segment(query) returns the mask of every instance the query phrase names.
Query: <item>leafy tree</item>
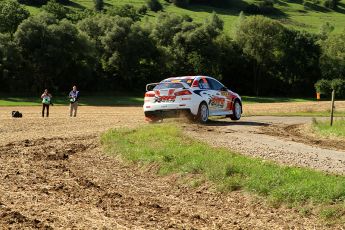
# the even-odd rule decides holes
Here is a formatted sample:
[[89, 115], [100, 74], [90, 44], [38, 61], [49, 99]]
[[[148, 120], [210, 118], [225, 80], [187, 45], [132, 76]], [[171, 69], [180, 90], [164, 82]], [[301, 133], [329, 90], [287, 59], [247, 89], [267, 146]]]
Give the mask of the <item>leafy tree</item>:
[[314, 85], [317, 92], [327, 95], [330, 95], [333, 89], [336, 92], [334, 93], [342, 97], [344, 97], [345, 95], [345, 80], [337, 78], [338, 79], [329, 80], [325, 79], [321, 79], [314, 84], [316, 85]]
[[242, 49], [245, 54], [252, 58], [253, 62], [253, 70], [254, 82], [255, 94], [259, 96], [260, 82], [263, 80], [261, 74], [270, 67], [271, 63], [275, 61], [280, 54], [279, 50], [280, 48], [280, 44], [284, 30], [284, 27], [279, 23], [273, 20], [266, 18], [262, 16], [252, 16], [246, 18], [242, 23], [238, 25], [238, 29], [235, 35], [235, 39]]
[[113, 88], [128, 87], [133, 87], [133, 84], [144, 86], [147, 81], [157, 75], [155, 73], [159, 68], [157, 61], [159, 58], [158, 50], [150, 37], [150, 29], [144, 28], [138, 24], [134, 23], [130, 18], [122, 18], [118, 16], [98, 15], [96, 17], [85, 19], [78, 24], [78, 27], [83, 31], [95, 42], [98, 52], [101, 70], [106, 76]]
[[160, 49], [164, 52], [165, 62], [165, 69], [167, 69], [169, 73], [174, 75], [197, 74], [208, 74], [217, 77], [221, 77], [218, 62], [220, 56], [215, 41], [218, 36], [222, 33], [223, 23], [215, 13], [202, 24], [191, 21], [190, 18], [175, 15], [161, 14], [157, 20], [157, 22], [152, 30], [151, 36], [155, 41]]
[[21, 79], [18, 71], [21, 67], [21, 57], [18, 48], [15, 43], [10, 37], [9, 34], [0, 34], [0, 90], [7, 92], [13, 92], [27, 87], [30, 85], [30, 81], [25, 81], [28, 79]]
[[326, 22], [324, 23], [320, 26], [319, 35], [320, 33], [320, 38], [323, 40], [327, 39], [327, 38], [332, 31], [334, 30], [334, 26], [329, 23], [330, 22]]
[[258, 14], [265, 15], [274, 13], [274, 1], [270, 0], [261, 0], [256, 3], [252, 3], [246, 6], [244, 10], [246, 13], [251, 14], [257, 15]]
[[222, 34], [216, 38], [215, 43], [215, 47], [217, 47], [218, 59], [217, 61], [219, 70], [222, 76], [222, 82], [228, 87], [235, 90], [236, 92], [240, 92], [245, 95], [252, 94], [252, 71], [247, 71], [251, 69], [251, 62], [242, 51], [241, 47], [237, 46], [239, 45], [229, 37], [223, 34]]
[[330, 36], [320, 44], [322, 44], [322, 55], [320, 59], [320, 65], [322, 72], [322, 76], [327, 79], [341, 78], [344, 79], [345, 77], [345, 45], [344, 47], [345, 41], [345, 30], [340, 34], [334, 34]]
[[189, 5], [190, 1], [188, 0], [172, 0], [169, 2], [171, 2], [178, 7], [187, 7]]
[[332, 89], [331, 88], [330, 81], [325, 79], [320, 79], [320, 80], [316, 82], [314, 86], [315, 86], [316, 92], [324, 94], [328, 94], [330, 93]]
[[190, 0], [190, 3], [193, 4], [202, 4], [215, 6], [219, 7], [223, 7], [227, 5], [229, 1], [221, 0]]
[[325, 0], [324, 2], [324, 6], [331, 9], [336, 9], [338, 7], [339, 1], [340, 0]]
[[104, 1], [102, 0], [94, 0], [94, 2], [95, 6], [94, 6], [96, 11], [102, 11], [104, 7]]
[[16, 30], [19, 24], [25, 19], [29, 17], [29, 12], [25, 9], [18, 3], [12, 0], [8, 0], [0, 2], [0, 32], [4, 33], [8, 33], [12, 36]]
[[103, 37], [116, 25], [120, 25], [122, 27], [123, 25], [130, 24], [130, 26], [133, 22], [131, 19], [127, 18], [122, 18], [118, 16], [111, 16], [103, 14], [97, 14], [93, 16], [86, 18], [80, 21], [77, 26], [82, 31], [87, 35], [88, 35], [90, 40], [92, 40], [95, 44], [97, 49], [99, 53], [99, 55], [103, 54], [105, 51], [102, 42]]
[[69, 4], [70, 2], [70, 0], [55, 0], [59, 3], [64, 4]]
[[60, 20], [67, 17], [68, 12], [69, 12], [67, 8], [60, 4], [55, 0], [49, 0], [47, 4], [42, 7], [42, 9], [49, 13], [53, 14], [56, 18]]
[[18, 0], [18, 3], [23, 4], [35, 6], [41, 6], [47, 3], [49, 1], [47, 0]]
[[160, 11], [164, 8], [163, 7], [159, 1], [160, 0], [147, 0], [147, 5], [150, 10], [155, 12]]
[[27, 76], [31, 76], [33, 84], [31, 90], [33, 92], [38, 92], [44, 87], [66, 90], [74, 83], [78, 81], [80, 85], [86, 86], [89, 82], [94, 61], [93, 48], [92, 44], [88, 41], [87, 37], [80, 33], [72, 23], [66, 20], [59, 21], [51, 14], [43, 13], [24, 21], [18, 28], [14, 36], [15, 41], [20, 49], [24, 62], [24, 70]]
[[94, 16], [96, 14], [98, 14], [94, 11], [89, 9], [83, 9], [85, 10], [77, 11], [71, 11], [67, 14], [67, 18], [74, 23], [76, 23], [76, 24], [80, 21], [87, 18]]
[[187, 24], [190, 26], [187, 21], [182, 17], [174, 14], [171, 15], [167, 14], [159, 14], [156, 20], [156, 22], [152, 30], [151, 35], [159, 45], [164, 46], [168, 46], [173, 42], [173, 38], [176, 34], [182, 30], [183, 24], [187, 28]]
[[286, 29], [284, 31], [282, 39], [280, 43], [281, 50], [275, 65], [276, 70], [275, 75], [280, 77], [282, 84], [279, 88], [282, 88], [281, 92], [288, 93], [290, 92], [293, 95], [299, 94], [300, 96], [304, 92], [311, 92], [313, 89], [313, 84], [320, 76], [319, 60], [321, 53], [321, 49], [318, 43], [318, 36], [304, 32]]
[[141, 16], [134, 7], [133, 5], [129, 4], [124, 4], [126, 5], [116, 6], [112, 7], [107, 10], [107, 13], [112, 16], [116, 16], [117, 15], [121, 17], [126, 17], [130, 18], [134, 21], [139, 21], [141, 17]]
[[137, 13], [141, 15], [145, 15], [147, 13], [148, 9], [149, 8], [145, 5], [143, 5], [137, 9]]

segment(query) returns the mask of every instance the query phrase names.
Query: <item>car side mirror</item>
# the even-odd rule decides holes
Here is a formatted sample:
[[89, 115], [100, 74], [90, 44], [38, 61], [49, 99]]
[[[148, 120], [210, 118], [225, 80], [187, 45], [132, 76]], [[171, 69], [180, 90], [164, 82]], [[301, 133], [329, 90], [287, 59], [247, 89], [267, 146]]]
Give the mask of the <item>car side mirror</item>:
[[228, 89], [228, 88], [224, 86], [224, 87], [221, 88], [221, 91], [227, 91]]

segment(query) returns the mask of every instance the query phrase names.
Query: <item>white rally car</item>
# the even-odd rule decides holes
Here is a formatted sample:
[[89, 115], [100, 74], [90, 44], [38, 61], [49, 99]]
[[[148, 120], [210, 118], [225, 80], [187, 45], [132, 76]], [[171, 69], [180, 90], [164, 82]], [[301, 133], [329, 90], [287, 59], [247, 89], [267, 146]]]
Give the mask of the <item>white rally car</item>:
[[228, 89], [222, 84], [214, 78], [206, 76], [186, 76], [182, 77], [174, 77], [166, 79], [158, 83], [154, 83], [146, 85], [146, 92], [143, 107], [146, 119], [153, 121], [159, 120], [170, 115], [174, 115], [185, 112], [192, 118], [199, 122], [204, 123], [208, 121], [209, 116], [225, 116], [229, 117], [233, 120], [238, 120], [241, 118], [242, 110], [242, 101], [240, 96]]

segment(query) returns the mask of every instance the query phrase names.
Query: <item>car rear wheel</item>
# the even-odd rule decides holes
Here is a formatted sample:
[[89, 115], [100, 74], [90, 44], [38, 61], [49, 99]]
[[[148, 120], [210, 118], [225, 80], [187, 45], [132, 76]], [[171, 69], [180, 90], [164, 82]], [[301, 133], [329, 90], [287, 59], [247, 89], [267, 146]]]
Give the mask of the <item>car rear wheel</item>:
[[198, 113], [196, 118], [197, 122], [202, 123], [206, 123], [208, 121], [209, 113], [209, 109], [206, 103], [204, 102], [202, 102], [199, 106], [199, 108]]
[[240, 120], [242, 112], [242, 107], [239, 101], [237, 100], [236, 100], [233, 107], [233, 114], [230, 116], [231, 120]]
[[145, 113], [145, 120], [150, 123], [155, 123], [164, 121], [163, 120], [163, 118], [162, 117], [155, 114]]

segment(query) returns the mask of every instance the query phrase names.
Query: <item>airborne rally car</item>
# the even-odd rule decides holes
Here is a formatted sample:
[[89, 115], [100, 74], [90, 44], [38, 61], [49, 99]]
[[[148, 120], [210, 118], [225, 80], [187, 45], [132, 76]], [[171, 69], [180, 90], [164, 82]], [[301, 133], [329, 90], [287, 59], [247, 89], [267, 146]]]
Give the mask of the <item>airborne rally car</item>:
[[187, 113], [190, 117], [199, 122], [203, 123], [207, 122], [209, 116], [227, 116], [234, 120], [238, 120], [241, 118], [242, 110], [242, 104], [241, 97], [228, 89], [222, 84], [214, 78], [205, 76], [187, 76], [183, 77], [175, 77], [166, 79], [158, 83], [154, 83], [146, 85], [146, 91], [143, 109], [144, 109], [145, 117], [152, 121], [158, 120], [164, 117], [178, 114], [182, 112]]

